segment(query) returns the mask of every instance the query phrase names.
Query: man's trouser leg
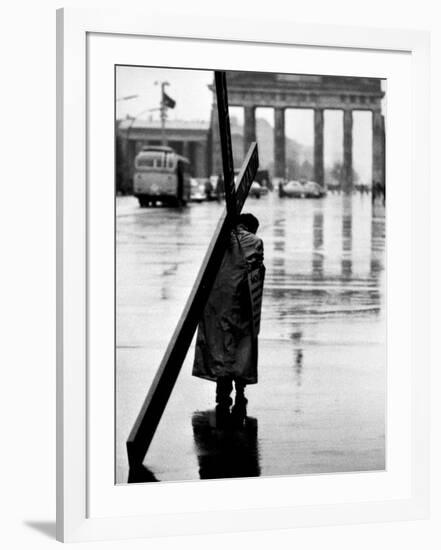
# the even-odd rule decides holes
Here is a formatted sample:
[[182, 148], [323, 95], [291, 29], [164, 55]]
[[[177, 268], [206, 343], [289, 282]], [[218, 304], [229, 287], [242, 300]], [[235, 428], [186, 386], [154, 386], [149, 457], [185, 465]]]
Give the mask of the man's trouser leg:
[[247, 413], [247, 400], [244, 394], [245, 384], [239, 380], [235, 380], [235, 388], [236, 392], [234, 405], [232, 409], [232, 419], [241, 424], [245, 420]]
[[235, 389], [236, 391], [235, 404], [245, 404], [247, 403], [247, 399], [245, 397], [244, 393], [246, 385], [245, 383], [239, 380], [235, 380]]
[[233, 386], [232, 378], [228, 376], [222, 376], [217, 379], [216, 390], [216, 403], [221, 407], [228, 407], [232, 404], [232, 400], [230, 396], [231, 392], [232, 392]]

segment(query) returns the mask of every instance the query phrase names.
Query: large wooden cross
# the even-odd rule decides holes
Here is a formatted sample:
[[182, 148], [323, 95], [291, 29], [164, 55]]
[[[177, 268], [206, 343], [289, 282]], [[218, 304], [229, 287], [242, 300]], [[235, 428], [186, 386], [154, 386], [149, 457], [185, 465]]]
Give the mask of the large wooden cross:
[[231, 230], [235, 223], [237, 216], [241, 211], [258, 168], [258, 158], [257, 143], [252, 142], [235, 183], [228, 105], [226, 78], [225, 72], [215, 71], [215, 77], [223, 167], [226, 208], [222, 213], [191, 292], [148, 393], [126, 443], [130, 468], [136, 468], [141, 466], [172, 391], [185, 358], [221, 264], [230, 235]]

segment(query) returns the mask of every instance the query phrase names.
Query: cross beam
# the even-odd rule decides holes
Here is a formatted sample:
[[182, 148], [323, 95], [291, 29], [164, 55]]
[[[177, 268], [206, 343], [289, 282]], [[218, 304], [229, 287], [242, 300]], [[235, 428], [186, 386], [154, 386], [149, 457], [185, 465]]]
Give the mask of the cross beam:
[[[130, 468], [135, 468], [141, 465], [154, 435], [174, 386], [185, 358], [221, 264], [235, 218], [241, 211], [258, 168], [258, 158], [257, 143], [252, 143], [243, 164], [235, 185], [232, 157], [225, 75], [215, 73], [217, 91], [219, 119], [223, 118], [222, 125], [220, 119], [221, 138], [224, 167], [229, 167], [224, 174], [225, 189], [227, 208], [223, 211], [184, 309], [151, 386], [126, 443]], [[227, 131], [228, 136], [223, 135]]]

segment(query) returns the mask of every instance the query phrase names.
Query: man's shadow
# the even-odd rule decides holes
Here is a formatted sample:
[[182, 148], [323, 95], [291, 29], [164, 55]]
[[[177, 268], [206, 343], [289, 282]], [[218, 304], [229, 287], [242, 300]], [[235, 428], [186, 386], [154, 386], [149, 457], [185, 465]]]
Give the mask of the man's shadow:
[[196, 411], [192, 417], [192, 423], [194, 439], [199, 467], [200, 479], [232, 478], [241, 477], [255, 477], [260, 476], [259, 454], [258, 447], [258, 422], [256, 418], [244, 416], [240, 418], [232, 416], [220, 424], [213, 409], [205, 411]]

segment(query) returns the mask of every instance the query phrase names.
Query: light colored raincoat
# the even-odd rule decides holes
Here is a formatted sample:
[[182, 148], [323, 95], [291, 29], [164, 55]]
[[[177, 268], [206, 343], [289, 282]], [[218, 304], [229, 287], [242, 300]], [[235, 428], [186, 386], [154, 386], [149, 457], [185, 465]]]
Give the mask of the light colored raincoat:
[[248, 265], [263, 265], [263, 241], [252, 233], [248, 232], [243, 225], [238, 225], [236, 232], [231, 232], [230, 241], [198, 327], [193, 372], [193, 376], [215, 381], [221, 376], [229, 376], [246, 384], [257, 384], [257, 335], [253, 335], [251, 303], [248, 282]]

